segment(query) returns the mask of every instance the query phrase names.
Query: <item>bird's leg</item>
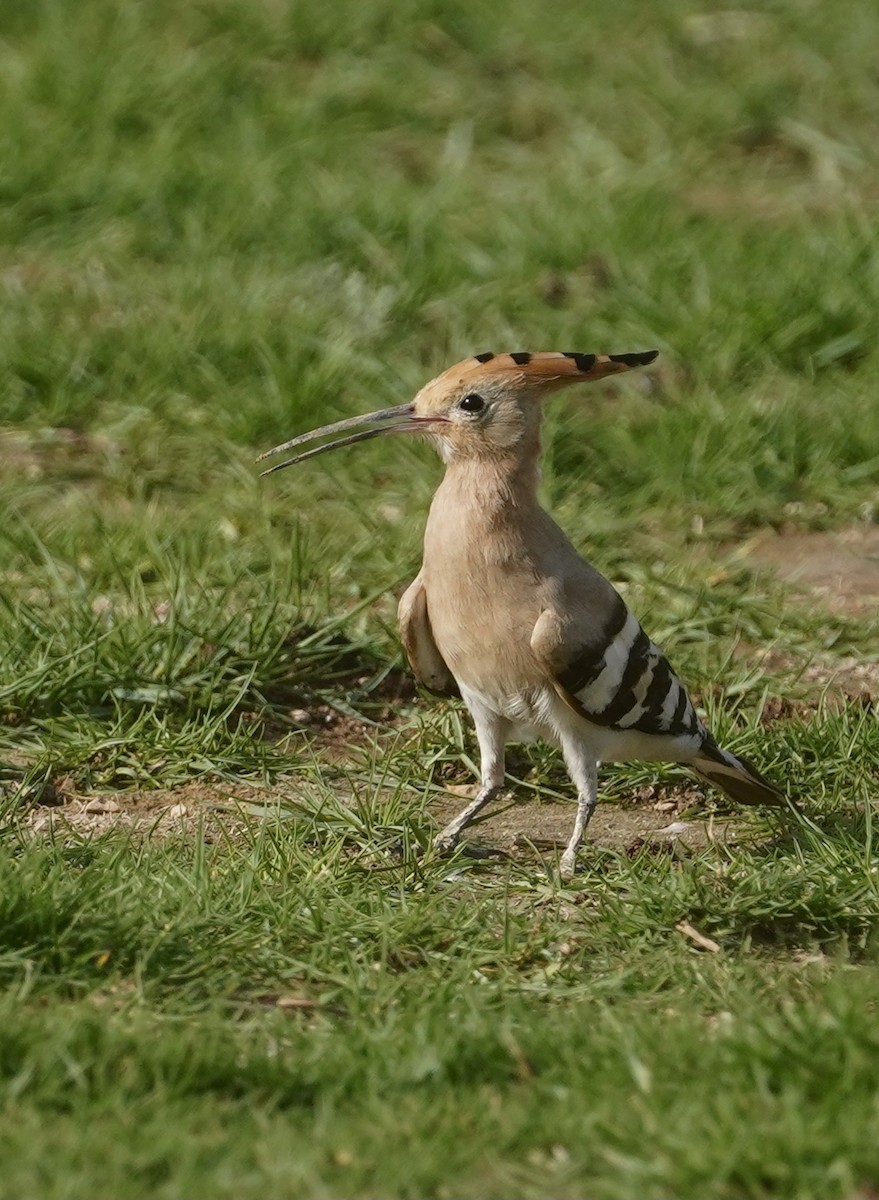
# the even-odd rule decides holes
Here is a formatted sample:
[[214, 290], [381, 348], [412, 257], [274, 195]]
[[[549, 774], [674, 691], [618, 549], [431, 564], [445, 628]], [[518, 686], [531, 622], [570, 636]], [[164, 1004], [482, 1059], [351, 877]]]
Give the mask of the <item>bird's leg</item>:
[[572, 879], [575, 869], [577, 852], [597, 803], [597, 761], [585, 748], [581, 743], [564, 741], [562, 745], [563, 756], [570, 775], [577, 788], [578, 796], [578, 805], [573, 832], [560, 861], [560, 874], [563, 879]]
[[505, 744], [509, 721], [481, 707], [472, 710], [481, 759], [481, 785], [475, 799], [455, 816], [434, 839], [434, 849], [446, 853], [455, 847], [463, 830], [469, 823], [501, 790], [505, 773]]

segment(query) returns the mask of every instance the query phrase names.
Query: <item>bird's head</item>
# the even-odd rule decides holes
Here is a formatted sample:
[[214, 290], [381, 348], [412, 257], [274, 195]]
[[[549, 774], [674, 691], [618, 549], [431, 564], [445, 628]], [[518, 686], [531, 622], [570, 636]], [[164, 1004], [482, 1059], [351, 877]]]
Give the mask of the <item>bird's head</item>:
[[418, 433], [429, 436], [446, 462], [461, 458], [500, 459], [519, 449], [536, 448], [543, 397], [568, 384], [595, 380], [653, 362], [658, 351], [603, 355], [572, 352], [481, 354], [458, 363], [427, 383], [409, 403], [327, 425], [296, 437], [264, 453], [258, 460], [328, 436], [333, 439], [296, 455], [268, 469], [265, 474], [302, 461], [334, 448], [392, 433]]

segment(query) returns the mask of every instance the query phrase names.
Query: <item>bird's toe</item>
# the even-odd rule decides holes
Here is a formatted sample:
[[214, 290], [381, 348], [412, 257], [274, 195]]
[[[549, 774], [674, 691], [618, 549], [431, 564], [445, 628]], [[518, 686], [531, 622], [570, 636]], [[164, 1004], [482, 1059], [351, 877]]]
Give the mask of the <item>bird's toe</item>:
[[575, 873], [576, 867], [576, 855], [565, 852], [561, 858], [559, 866], [560, 878], [567, 881], [572, 879]]
[[443, 831], [433, 839], [433, 847], [434, 851], [440, 854], [447, 854], [452, 852], [458, 844], [460, 836], [457, 832], [450, 833]]

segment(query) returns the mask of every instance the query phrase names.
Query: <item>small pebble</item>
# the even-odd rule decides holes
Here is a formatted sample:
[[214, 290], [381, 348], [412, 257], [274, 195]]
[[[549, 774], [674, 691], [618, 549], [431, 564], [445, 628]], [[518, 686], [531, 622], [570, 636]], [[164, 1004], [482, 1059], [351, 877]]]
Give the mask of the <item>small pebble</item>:
[[83, 808], [83, 812], [94, 814], [115, 813], [120, 811], [120, 806], [116, 801], [111, 798], [95, 797], [87, 802]]
[[663, 828], [655, 831], [655, 832], [662, 835], [673, 836], [678, 836], [686, 832], [690, 828], [687, 822], [674, 822]]

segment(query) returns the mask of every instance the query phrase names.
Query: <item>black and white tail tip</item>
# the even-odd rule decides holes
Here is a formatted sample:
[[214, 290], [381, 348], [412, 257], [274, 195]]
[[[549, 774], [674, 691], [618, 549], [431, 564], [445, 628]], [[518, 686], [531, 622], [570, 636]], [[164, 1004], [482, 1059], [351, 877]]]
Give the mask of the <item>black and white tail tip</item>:
[[780, 790], [760, 773], [753, 765], [718, 746], [712, 735], [706, 732], [702, 747], [689, 765], [703, 777], [738, 802], [749, 805], [779, 806], [785, 802]]

